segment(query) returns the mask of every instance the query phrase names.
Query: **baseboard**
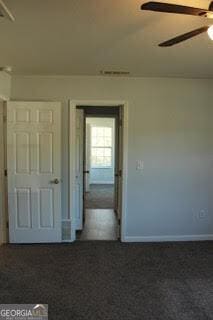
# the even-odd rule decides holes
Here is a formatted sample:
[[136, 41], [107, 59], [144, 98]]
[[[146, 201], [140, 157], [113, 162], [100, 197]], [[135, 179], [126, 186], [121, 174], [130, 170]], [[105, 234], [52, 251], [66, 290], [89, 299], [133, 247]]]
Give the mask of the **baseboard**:
[[204, 241], [213, 240], [213, 234], [199, 234], [197, 235], [177, 235], [171, 236], [173, 235], [165, 236], [126, 236], [123, 238], [123, 242], [163, 242], [182, 241]]

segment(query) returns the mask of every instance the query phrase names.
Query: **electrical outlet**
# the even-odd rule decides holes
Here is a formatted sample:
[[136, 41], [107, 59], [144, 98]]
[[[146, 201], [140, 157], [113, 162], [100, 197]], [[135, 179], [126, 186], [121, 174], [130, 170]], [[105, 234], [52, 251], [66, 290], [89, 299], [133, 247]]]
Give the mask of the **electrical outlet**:
[[207, 211], [205, 210], [200, 210], [198, 217], [199, 215], [199, 219], [205, 219], [207, 216]]
[[141, 160], [137, 160], [136, 163], [136, 170], [143, 171], [144, 167], [144, 162]]

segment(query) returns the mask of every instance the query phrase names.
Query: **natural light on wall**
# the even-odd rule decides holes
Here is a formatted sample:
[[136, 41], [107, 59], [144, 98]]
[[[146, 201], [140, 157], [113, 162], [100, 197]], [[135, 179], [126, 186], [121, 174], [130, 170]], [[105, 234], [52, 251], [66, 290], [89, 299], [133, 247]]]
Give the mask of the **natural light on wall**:
[[92, 168], [110, 168], [112, 165], [112, 128], [108, 127], [92, 127], [91, 134], [91, 164]]
[[213, 25], [209, 27], [207, 33], [208, 31], [208, 35], [211, 40], [213, 40]]

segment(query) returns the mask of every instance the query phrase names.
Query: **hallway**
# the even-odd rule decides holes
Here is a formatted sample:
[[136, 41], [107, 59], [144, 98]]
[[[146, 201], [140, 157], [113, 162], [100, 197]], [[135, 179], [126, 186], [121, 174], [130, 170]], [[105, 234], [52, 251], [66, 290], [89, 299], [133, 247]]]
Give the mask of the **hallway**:
[[86, 199], [85, 203], [86, 209], [113, 209], [114, 207], [114, 185], [112, 184], [90, 184], [90, 191], [86, 193]]
[[118, 225], [116, 215], [113, 209], [86, 209], [85, 216], [85, 222], [84, 226], [83, 231], [78, 233], [77, 235], [77, 239], [82, 241], [89, 240], [109, 240], [113, 241], [117, 240], [118, 235], [117, 237]]

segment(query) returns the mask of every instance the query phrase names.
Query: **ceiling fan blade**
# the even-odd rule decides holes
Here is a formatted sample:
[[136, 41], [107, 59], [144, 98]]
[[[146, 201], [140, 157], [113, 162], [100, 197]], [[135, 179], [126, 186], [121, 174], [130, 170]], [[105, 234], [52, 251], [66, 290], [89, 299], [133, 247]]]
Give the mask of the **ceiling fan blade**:
[[179, 43], [187, 40], [198, 35], [207, 31], [209, 27], [210, 26], [205, 26], [200, 28], [187, 33], [181, 35], [169, 40], [164, 42], [158, 45], [161, 47], [167, 47], [175, 45]]
[[213, 18], [213, 12], [208, 10], [197, 8], [180, 5], [165, 3], [151, 1], [146, 3], [141, 6], [141, 10], [148, 10], [152, 11], [170, 13], [181, 14], [197, 16], [202, 16], [210, 18]]
[[13, 15], [7, 7], [2, 0], [0, 0], [0, 11], [2, 11], [3, 15], [4, 16], [8, 18], [9, 20], [14, 21], [15, 21], [15, 17]]

